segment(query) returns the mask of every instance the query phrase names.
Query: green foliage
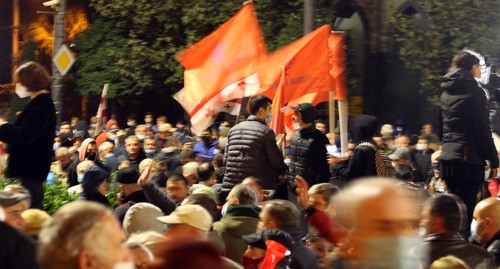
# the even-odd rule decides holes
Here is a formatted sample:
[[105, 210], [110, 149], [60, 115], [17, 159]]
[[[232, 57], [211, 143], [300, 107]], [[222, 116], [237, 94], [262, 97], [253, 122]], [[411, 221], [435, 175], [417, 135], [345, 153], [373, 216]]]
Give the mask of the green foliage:
[[1, 179], [0, 182], [0, 190], [3, 190], [6, 186], [11, 185], [20, 185], [21, 183], [19, 181], [11, 179]]
[[[120, 1], [98, 0], [91, 0], [90, 5], [94, 10], [92, 27], [77, 38], [75, 48], [78, 53], [77, 89], [81, 95], [99, 95], [104, 83], [110, 83], [109, 97], [141, 94], [146, 91], [157, 90], [171, 94], [181, 88], [183, 83], [183, 68], [175, 59], [176, 54], [206, 36], [230, 18], [241, 8], [243, 1], [231, 1], [199, 0], [187, 1], [165, 0], [124, 0]], [[299, 0], [284, 1], [278, 0], [260, 0], [254, 2], [265, 40], [269, 51], [273, 51], [303, 36], [303, 1]], [[316, 26], [333, 22], [332, 1], [322, 0], [316, 3], [315, 8], [316, 15], [315, 22]]]
[[400, 58], [410, 70], [419, 72], [421, 83], [422, 93], [428, 96], [430, 101], [436, 102], [440, 92], [440, 81], [448, 68], [452, 58], [457, 51], [465, 47], [475, 50], [484, 55], [488, 55], [496, 58], [500, 57], [500, 49], [498, 45], [500, 41], [499, 29], [500, 23], [497, 15], [500, 8], [500, 1], [496, 0], [473, 1], [467, 0], [458, 0], [451, 2], [444, 0], [413, 1], [421, 5], [429, 20], [429, 25], [416, 25], [417, 19], [414, 15], [407, 16], [390, 7], [393, 22], [395, 29], [396, 40], [400, 45], [398, 54]]
[[110, 83], [108, 95], [111, 98], [118, 96], [134, 93], [139, 90], [133, 80], [124, 76], [124, 72], [118, 63], [131, 52], [127, 37], [123, 31], [115, 26], [113, 22], [102, 19], [96, 19], [90, 28], [77, 37], [75, 41], [76, 46], [74, 48], [78, 55], [76, 65], [78, 69], [76, 83], [77, 88], [81, 95], [100, 95], [104, 84]]
[[55, 179], [52, 184], [47, 184], [47, 182], [44, 183], [44, 187], [45, 191], [43, 205], [44, 203], [44, 210], [50, 214], [54, 214], [57, 210], [59, 208], [65, 204], [77, 200], [78, 195], [72, 195], [68, 194], [67, 189], [67, 185], [60, 182]]

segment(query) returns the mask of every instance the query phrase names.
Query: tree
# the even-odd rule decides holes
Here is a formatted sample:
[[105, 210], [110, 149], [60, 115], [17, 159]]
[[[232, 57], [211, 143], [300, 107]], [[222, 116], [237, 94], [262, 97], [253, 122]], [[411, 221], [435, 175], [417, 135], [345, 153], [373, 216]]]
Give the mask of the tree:
[[484, 55], [488, 55], [493, 58], [498, 58], [500, 54], [500, 49], [498, 45], [500, 41], [498, 11], [500, 7], [500, 1], [496, 0], [473, 1], [467, 0], [458, 0], [451, 2], [444, 0], [427, 0], [423, 1], [413, 1], [424, 9], [424, 16], [428, 16], [429, 25], [417, 25], [415, 14], [404, 14], [391, 7], [392, 13], [392, 19], [395, 29], [396, 40], [400, 44], [398, 55], [409, 69], [419, 73], [420, 75], [421, 93], [428, 95], [430, 101], [436, 103], [440, 92], [440, 83], [442, 78], [449, 66], [452, 58], [457, 51], [466, 47], [479, 52]]
[[[98, 95], [105, 81], [110, 83], [110, 97], [141, 94], [147, 91], [155, 90], [172, 94], [181, 88], [183, 83], [183, 68], [175, 59], [176, 54], [209, 34], [235, 14], [241, 7], [243, 1], [226, 1], [206, 0], [202, 1], [150, 0], [124, 0], [120, 1], [100, 0], [91, 0], [90, 4], [94, 11], [94, 21], [91, 28], [77, 40], [78, 60], [78, 73], [77, 80], [78, 90], [83, 95]], [[272, 51], [303, 36], [303, 1], [260, 0], [255, 2], [256, 9], [269, 51]], [[319, 14], [329, 14], [331, 7], [329, 1], [323, 0], [316, 6]], [[331, 17], [326, 18], [318, 16], [317, 26], [321, 24], [331, 22]]]

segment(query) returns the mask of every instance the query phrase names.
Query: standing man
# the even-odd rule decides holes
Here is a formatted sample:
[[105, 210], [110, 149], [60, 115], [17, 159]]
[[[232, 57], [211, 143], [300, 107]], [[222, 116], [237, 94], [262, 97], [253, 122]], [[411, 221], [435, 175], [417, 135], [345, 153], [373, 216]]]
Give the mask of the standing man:
[[283, 157], [276, 143], [276, 137], [274, 131], [267, 126], [271, 119], [271, 108], [272, 100], [265, 96], [259, 95], [250, 98], [249, 103], [249, 107], [251, 115], [247, 120], [238, 124], [231, 129], [228, 136], [228, 142], [225, 153], [224, 161], [226, 168], [223, 183], [223, 188], [227, 193], [234, 186], [242, 182], [246, 177], [251, 176], [257, 177], [262, 183], [263, 189], [275, 189], [278, 176], [283, 174], [286, 170], [286, 166], [283, 161]]
[[317, 115], [317, 111], [311, 103], [301, 103], [297, 107], [289, 107], [295, 111], [292, 117], [294, 122], [293, 126], [296, 132], [293, 137], [290, 145], [291, 155], [291, 162], [289, 166], [289, 181], [292, 185], [296, 176], [301, 176], [307, 180], [310, 186], [319, 183], [328, 182], [330, 176], [326, 146], [329, 142], [326, 136], [314, 127], [313, 123]]
[[468, 220], [467, 224], [470, 225], [476, 200], [477, 191], [484, 178], [484, 171], [485, 161], [489, 159], [491, 170], [489, 178], [495, 178], [499, 162], [498, 154], [495, 148], [491, 134], [487, 101], [484, 91], [480, 88], [477, 81], [481, 76], [481, 68], [479, 64], [480, 59], [467, 51], [461, 51], [453, 58], [449, 73], [445, 75], [442, 85], [443, 91], [440, 97], [443, 125], [442, 152], [439, 158], [441, 165], [441, 176], [445, 180], [449, 190], [461, 198], [467, 207]]

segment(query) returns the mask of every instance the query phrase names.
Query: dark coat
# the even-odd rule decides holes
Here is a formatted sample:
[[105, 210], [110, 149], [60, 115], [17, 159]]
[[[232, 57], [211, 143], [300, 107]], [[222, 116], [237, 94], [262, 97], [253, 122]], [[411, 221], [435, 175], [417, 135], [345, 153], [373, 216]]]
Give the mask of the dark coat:
[[124, 198], [123, 197], [122, 204], [115, 209], [114, 212], [115, 217], [118, 219], [120, 224], [122, 224], [127, 211], [133, 205], [140, 202], [148, 202], [148, 200], [145, 195], [145, 193], [141, 190], [132, 193], [128, 196]]
[[306, 247], [302, 240], [299, 229], [296, 227], [284, 227], [282, 230], [290, 234], [293, 239], [293, 244], [294, 242], [293, 248], [291, 251], [291, 261], [289, 265], [291, 269], [314, 269], [318, 268], [317, 265], [317, 260], [316, 256], [312, 250]]
[[442, 152], [438, 160], [460, 163], [464, 163], [476, 165], [485, 165], [485, 160], [489, 160], [492, 168], [497, 168], [499, 165], [498, 155], [495, 148], [491, 134], [489, 120], [489, 112], [485, 92], [479, 87], [477, 82], [470, 72], [459, 68], [445, 76], [444, 81], [441, 85], [443, 92], [440, 97], [443, 125]]
[[372, 176], [377, 176], [377, 172], [375, 162], [376, 146], [370, 142], [365, 142], [370, 144], [372, 146], [366, 146], [369, 144], [361, 144], [356, 147], [354, 151], [352, 156], [350, 157], [348, 167], [341, 172], [342, 176], [348, 180], [351, 180], [363, 177]]
[[500, 267], [500, 231], [498, 231], [492, 239], [487, 243], [486, 244], [486, 249], [488, 253], [492, 256], [495, 263], [497, 267]]
[[452, 255], [462, 260], [472, 268], [496, 268], [490, 255], [483, 249], [477, 246], [472, 245], [467, 242], [458, 234], [435, 234], [427, 237], [424, 242], [415, 247], [415, 253], [426, 269], [434, 261], [445, 256]]
[[329, 165], [327, 159], [327, 152], [326, 147], [329, 143], [329, 141], [325, 135], [318, 130], [312, 125], [303, 129], [302, 129], [293, 136], [290, 147], [291, 157], [291, 162], [289, 166], [289, 180], [292, 184], [298, 174], [308, 181], [309, 185], [311, 186], [318, 183], [328, 182], [330, 176]]
[[275, 132], [267, 126], [263, 120], [252, 114], [247, 120], [238, 124], [231, 129], [228, 136], [228, 141], [225, 153], [224, 160], [226, 167], [223, 183], [223, 189], [230, 189], [235, 185], [241, 183], [243, 179], [249, 176], [254, 176], [261, 180], [262, 185], [264, 189], [274, 189], [276, 184], [276, 180], [279, 173], [286, 167], [284, 163], [282, 154], [276, 144]]
[[0, 268], [32, 269], [40, 268], [37, 263], [35, 243], [25, 235], [1, 221], [0, 222], [0, 237], [2, 238], [2, 242], [0, 245]]
[[82, 187], [83, 191], [80, 195], [80, 200], [94, 201], [102, 204], [109, 207], [110, 204], [107, 198], [103, 195], [97, 192], [98, 187], [101, 183], [109, 178], [110, 174], [98, 166], [94, 165], [87, 169], [84, 174], [84, 178], [82, 182]]
[[56, 118], [55, 109], [50, 94], [40, 94], [29, 102], [13, 124], [3, 124], [0, 128], [0, 139], [8, 144], [9, 159], [6, 173], [7, 177], [28, 178], [44, 181], [50, 169], [51, 162], [54, 158], [53, 145], [55, 134]]

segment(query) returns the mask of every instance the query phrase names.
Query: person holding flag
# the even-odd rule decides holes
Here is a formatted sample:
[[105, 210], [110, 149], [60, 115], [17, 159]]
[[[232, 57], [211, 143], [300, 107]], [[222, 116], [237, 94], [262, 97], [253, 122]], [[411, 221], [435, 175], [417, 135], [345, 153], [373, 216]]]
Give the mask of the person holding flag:
[[229, 131], [228, 140], [224, 162], [226, 166], [225, 174], [223, 180], [223, 193], [228, 193], [233, 186], [242, 182], [246, 177], [253, 176], [261, 180], [261, 183], [264, 189], [268, 189], [275, 190], [278, 176], [285, 174], [286, 170], [282, 154], [276, 143], [276, 137], [274, 131], [266, 125], [271, 122], [272, 116], [271, 112], [272, 108], [272, 102], [270, 98], [261, 95], [253, 96], [249, 99], [249, 109], [250, 115], [247, 120], [240, 123], [235, 126]]

